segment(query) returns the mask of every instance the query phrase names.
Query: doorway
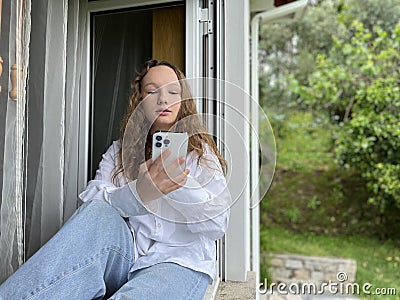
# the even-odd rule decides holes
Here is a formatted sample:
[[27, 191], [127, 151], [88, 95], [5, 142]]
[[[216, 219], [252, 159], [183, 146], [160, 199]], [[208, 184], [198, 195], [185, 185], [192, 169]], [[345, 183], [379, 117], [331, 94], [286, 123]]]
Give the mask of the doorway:
[[161, 6], [147, 6], [121, 10], [113, 10], [91, 13], [91, 75], [89, 141], [88, 178], [92, 179], [103, 154], [112, 143], [119, 138], [120, 124], [127, 107], [132, 84], [136, 73], [144, 62], [152, 58], [170, 61], [185, 71], [185, 5], [180, 2]]

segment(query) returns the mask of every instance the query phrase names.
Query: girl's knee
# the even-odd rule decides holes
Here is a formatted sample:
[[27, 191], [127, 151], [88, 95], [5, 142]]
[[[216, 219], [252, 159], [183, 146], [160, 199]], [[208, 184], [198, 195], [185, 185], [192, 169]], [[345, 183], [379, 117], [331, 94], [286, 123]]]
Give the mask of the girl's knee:
[[111, 210], [111, 213], [115, 212], [115, 211], [109, 203], [102, 199], [92, 199], [92, 200], [85, 202], [79, 209], [79, 210], [87, 212], [93, 211], [96, 212], [109, 213]]
[[101, 226], [104, 222], [108, 226], [113, 225], [111, 224], [116, 223], [120, 224], [125, 222], [118, 213], [109, 203], [104, 200], [100, 199], [94, 199], [84, 203], [77, 211], [76, 215], [82, 217], [89, 223], [93, 220], [93, 224], [97, 224], [97, 226]]

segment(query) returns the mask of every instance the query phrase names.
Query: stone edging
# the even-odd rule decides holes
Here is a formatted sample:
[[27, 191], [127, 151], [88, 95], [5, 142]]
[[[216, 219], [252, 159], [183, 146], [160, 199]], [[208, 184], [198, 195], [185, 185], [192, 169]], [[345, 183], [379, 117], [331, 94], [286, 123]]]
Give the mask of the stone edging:
[[268, 263], [268, 271], [274, 282], [297, 283], [303, 283], [307, 282], [311, 283], [320, 284], [324, 282], [355, 282], [357, 266], [356, 261], [351, 259], [337, 258], [299, 255], [291, 254], [266, 254], [266, 260]]

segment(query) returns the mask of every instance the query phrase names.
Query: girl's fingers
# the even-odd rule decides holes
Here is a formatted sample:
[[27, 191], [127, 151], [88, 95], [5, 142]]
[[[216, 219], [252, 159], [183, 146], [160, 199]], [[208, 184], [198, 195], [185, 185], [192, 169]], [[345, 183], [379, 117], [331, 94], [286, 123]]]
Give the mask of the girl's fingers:
[[184, 157], [180, 157], [180, 158], [174, 161], [164, 168], [164, 173], [171, 179], [177, 175], [175, 174], [181, 173], [180, 165], [184, 163], [185, 159]]
[[187, 176], [189, 172], [188, 168], [187, 170], [186, 168], [185, 171], [176, 176], [175, 177], [165, 181], [164, 184], [162, 191], [164, 194], [168, 194], [168, 193], [173, 191], [185, 185], [187, 181]]
[[150, 159], [146, 161], [139, 166], [139, 173], [142, 174], [143, 174], [149, 171], [150, 168], [152, 163], [151, 160], [152, 159]]
[[145, 166], [147, 170], [149, 170], [152, 164], [152, 159], [151, 158], [149, 159], [145, 162]]
[[180, 188], [183, 184], [182, 185], [180, 184], [175, 184], [167, 188], [164, 192], [164, 194], [167, 194]]
[[170, 180], [173, 181], [175, 183], [182, 185], [184, 185], [185, 184], [187, 180], [187, 176], [189, 172], [189, 170], [187, 169], [185, 169], [184, 172], [182, 172]]
[[158, 158], [157, 156], [157, 158], [151, 166], [151, 171], [160, 172], [161, 172], [164, 167], [164, 162], [167, 157], [171, 154], [171, 152], [168, 148], [167, 150], [164, 150]]
[[165, 195], [179, 188], [185, 184], [187, 179], [188, 169], [186, 169], [182, 172], [179, 166], [184, 163], [185, 159], [184, 157], [181, 157], [168, 165], [169, 166], [164, 167], [165, 159], [172, 153], [167, 149], [161, 153], [161, 154], [153, 163], [151, 159], [141, 165], [139, 170], [142, 175], [143, 180], [143, 184], [154, 191], [153, 193], [157, 191]]

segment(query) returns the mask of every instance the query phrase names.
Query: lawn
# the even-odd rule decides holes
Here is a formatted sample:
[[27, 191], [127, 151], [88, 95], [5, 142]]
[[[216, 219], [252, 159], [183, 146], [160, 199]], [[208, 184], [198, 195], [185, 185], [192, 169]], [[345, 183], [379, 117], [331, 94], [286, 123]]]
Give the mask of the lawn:
[[[271, 115], [270, 120], [275, 133], [277, 148], [277, 166], [275, 176], [269, 191], [261, 203], [261, 223], [260, 228], [261, 252], [286, 253], [351, 258], [357, 260], [357, 283], [369, 283], [378, 288], [397, 288], [397, 297], [381, 296], [381, 299], [400, 299], [400, 228], [399, 211], [391, 211], [383, 215], [373, 206], [367, 203], [367, 193], [363, 182], [358, 175], [356, 170], [343, 170], [334, 162], [334, 144], [332, 138], [332, 125], [322, 119], [317, 118], [308, 112], [289, 112], [285, 115]], [[262, 262], [261, 268], [262, 272], [261, 277], [267, 276], [265, 262]], [[260, 123], [261, 141], [264, 139], [262, 131], [266, 124]]]
[[[307, 255], [334, 257], [350, 258], [357, 261], [357, 275], [356, 280], [361, 286], [367, 282], [373, 286], [370, 291], [372, 291], [376, 288], [397, 288], [397, 296], [381, 296], [385, 299], [400, 299], [400, 250], [397, 244], [390, 241], [383, 242], [379, 240], [362, 236], [339, 236], [319, 235], [312, 233], [295, 234], [288, 230], [281, 228], [263, 228], [260, 235], [262, 252], [283, 253], [293, 253]], [[269, 275], [265, 273], [266, 266], [265, 261], [262, 266], [261, 279]], [[372, 294], [369, 298], [376, 299]], [[368, 298], [368, 295], [361, 296]]]

